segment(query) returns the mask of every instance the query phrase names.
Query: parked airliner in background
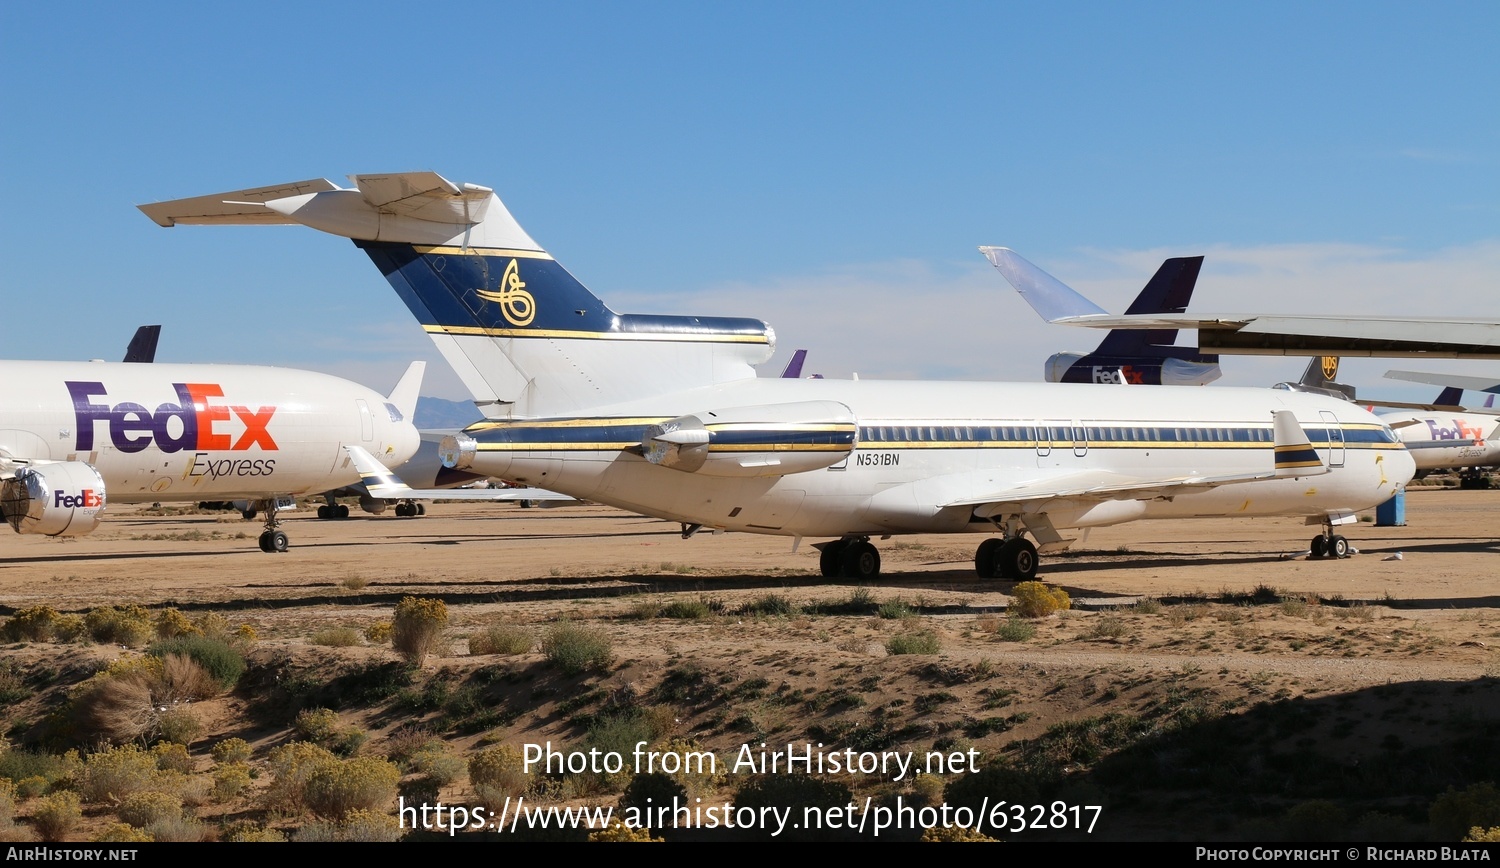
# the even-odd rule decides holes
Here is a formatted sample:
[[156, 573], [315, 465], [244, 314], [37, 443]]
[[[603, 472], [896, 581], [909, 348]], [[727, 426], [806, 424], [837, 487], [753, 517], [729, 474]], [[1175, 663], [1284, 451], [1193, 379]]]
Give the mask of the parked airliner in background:
[[106, 504], [245, 499], [266, 512], [265, 528], [258, 541], [263, 552], [285, 551], [290, 543], [277, 518], [279, 498], [311, 494], [356, 482], [361, 478], [342, 447], [356, 444], [392, 466], [414, 454], [419, 438], [411, 419], [425, 363], [415, 361], [388, 397], [355, 383], [316, 372], [256, 366], [29, 361], [0, 361], [0, 506], [7, 521], [18, 533], [81, 535], [96, 529]]
[[865, 580], [878, 574], [881, 559], [870, 538], [906, 533], [963, 532], [995, 534], [977, 546], [974, 565], [979, 576], [1028, 580], [1037, 572], [1038, 552], [1068, 546], [1067, 531], [1152, 517], [1295, 515], [1325, 528], [1314, 540], [1314, 553], [1347, 554], [1348, 542], [1333, 530], [1400, 491], [1412, 475], [1412, 459], [1381, 420], [1343, 400], [1267, 389], [1136, 389], [1096, 385], [757, 378], [754, 367], [772, 356], [773, 331], [755, 319], [617, 314], [586, 289], [525, 233], [490, 189], [420, 173], [352, 176], [354, 190], [315, 180], [147, 205], [141, 209], [157, 223], [294, 223], [351, 238], [368, 254], [459, 374], [487, 418], [446, 442], [448, 464], [683, 523], [684, 537], [704, 528], [832, 539], [820, 544], [822, 573]]
[[[1217, 355], [1202, 354], [1196, 348], [1176, 346], [1177, 329], [1110, 331], [1092, 353], [1057, 353], [1047, 359], [1044, 369], [1047, 382], [1100, 383], [1155, 385], [1204, 385], [1221, 377]], [[1180, 313], [1187, 309], [1204, 257], [1167, 258], [1129, 307], [1127, 314]]]

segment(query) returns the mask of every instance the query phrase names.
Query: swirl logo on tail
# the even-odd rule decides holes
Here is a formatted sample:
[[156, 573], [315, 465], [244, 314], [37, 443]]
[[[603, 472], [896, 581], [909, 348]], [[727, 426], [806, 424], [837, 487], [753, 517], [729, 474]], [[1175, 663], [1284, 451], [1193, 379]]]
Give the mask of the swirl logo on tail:
[[533, 321], [536, 310], [534, 298], [525, 288], [526, 284], [520, 280], [517, 259], [512, 259], [504, 271], [498, 291], [477, 290], [476, 295], [482, 299], [500, 304], [502, 314], [508, 322], [517, 327], [527, 326]]

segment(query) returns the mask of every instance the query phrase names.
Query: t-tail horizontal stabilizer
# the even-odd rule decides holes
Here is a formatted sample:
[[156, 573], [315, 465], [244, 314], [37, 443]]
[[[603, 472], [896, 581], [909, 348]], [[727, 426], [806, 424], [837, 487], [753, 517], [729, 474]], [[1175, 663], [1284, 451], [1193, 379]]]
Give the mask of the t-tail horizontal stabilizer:
[[617, 314], [561, 266], [524, 231], [489, 187], [454, 183], [430, 171], [376, 175], [352, 175], [353, 190], [322, 180], [304, 181], [139, 206], [158, 225], [272, 223], [299, 224], [353, 240], [371, 258], [470, 391], [478, 408], [490, 419], [559, 416], [609, 404], [755, 377], [754, 366], [771, 358], [775, 333], [761, 320], [741, 318]]

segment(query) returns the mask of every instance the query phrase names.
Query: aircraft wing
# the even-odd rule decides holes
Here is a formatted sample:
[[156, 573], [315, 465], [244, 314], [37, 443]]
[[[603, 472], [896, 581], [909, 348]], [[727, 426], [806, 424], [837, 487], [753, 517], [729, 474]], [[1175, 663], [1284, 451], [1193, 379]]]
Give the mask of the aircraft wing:
[[576, 498], [550, 491], [532, 488], [482, 489], [412, 489], [361, 446], [346, 445], [345, 448], [361, 478], [361, 483], [371, 498], [382, 500], [455, 500], [495, 502], [518, 501], [572, 501]]
[[1447, 387], [1455, 387], [1468, 390], [1492, 393], [1500, 393], [1500, 378], [1467, 376], [1448, 374], [1392, 370], [1385, 373], [1387, 378]]
[[1500, 322], [1457, 318], [1359, 317], [1328, 315], [1220, 314], [1145, 314], [1113, 316], [1011, 250], [1001, 247], [980, 247], [981, 252], [1036, 311], [1049, 323], [1107, 329], [1197, 329], [1199, 350], [1231, 354], [1314, 356], [1325, 355], [1396, 357], [1417, 356], [1444, 358], [1500, 358]]

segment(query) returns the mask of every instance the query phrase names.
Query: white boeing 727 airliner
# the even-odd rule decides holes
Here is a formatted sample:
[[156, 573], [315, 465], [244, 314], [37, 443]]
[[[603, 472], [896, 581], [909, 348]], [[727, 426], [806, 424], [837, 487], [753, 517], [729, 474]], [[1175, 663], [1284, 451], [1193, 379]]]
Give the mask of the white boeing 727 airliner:
[[1348, 553], [1348, 542], [1333, 529], [1399, 492], [1414, 472], [1411, 458], [1380, 419], [1342, 400], [1266, 389], [1139, 389], [1109, 385], [758, 379], [754, 367], [771, 357], [774, 332], [759, 319], [615, 314], [526, 235], [492, 190], [421, 173], [353, 176], [354, 190], [315, 180], [141, 206], [157, 223], [294, 223], [351, 238], [369, 255], [460, 375], [487, 417], [447, 443], [452, 465], [683, 523], [685, 536], [703, 528], [831, 539], [819, 545], [823, 574], [866, 579], [879, 574], [880, 555], [869, 539], [904, 533], [963, 532], [990, 534], [975, 550], [979, 576], [1029, 580], [1038, 569], [1037, 551], [1066, 547], [1068, 530], [1159, 517], [1294, 515], [1323, 526], [1313, 552]]
[[361, 479], [343, 447], [356, 445], [394, 467], [415, 453], [420, 436], [411, 420], [425, 363], [413, 363], [389, 397], [352, 382], [316, 372], [259, 366], [30, 361], [0, 361], [0, 502], [6, 520], [20, 533], [81, 536], [97, 528], [105, 503], [247, 500], [264, 510], [267, 519], [258, 543], [264, 552], [285, 552], [289, 542], [277, 519], [277, 498], [310, 494], [356, 483]]

